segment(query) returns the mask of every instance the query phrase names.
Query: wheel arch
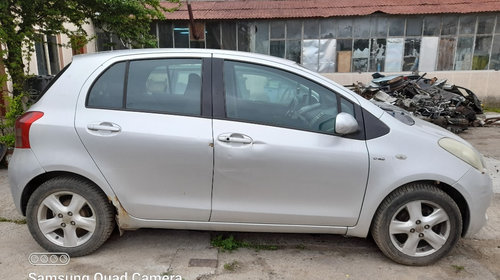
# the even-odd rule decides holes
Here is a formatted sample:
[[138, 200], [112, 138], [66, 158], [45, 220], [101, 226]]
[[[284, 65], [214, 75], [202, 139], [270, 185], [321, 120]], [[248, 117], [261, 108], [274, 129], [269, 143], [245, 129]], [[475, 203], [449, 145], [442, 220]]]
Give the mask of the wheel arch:
[[65, 176], [78, 178], [88, 182], [98, 187], [108, 198], [115, 195], [109, 193], [103, 188], [101, 186], [90, 179], [82, 175], [73, 172], [65, 171], [51, 171], [40, 174], [29, 181], [23, 190], [20, 203], [21, 207], [22, 214], [26, 216], [26, 210], [28, 201], [33, 193], [38, 187], [52, 178]]
[[[414, 184], [422, 183], [429, 184], [435, 186], [450, 196], [457, 205], [460, 211], [462, 219], [462, 229], [461, 236], [463, 237], [467, 232], [469, 226], [470, 220], [470, 209], [468, 204], [465, 198], [457, 189], [446, 183], [438, 181], [426, 180], [418, 180], [406, 183], [394, 189], [385, 196], [379, 203], [377, 210], [380, 206], [391, 194], [407, 185]], [[370, 233], [371, 235], [371, 230], [375, 216], [375, 212], [374, 212], [371, 219], [370, 228]]]

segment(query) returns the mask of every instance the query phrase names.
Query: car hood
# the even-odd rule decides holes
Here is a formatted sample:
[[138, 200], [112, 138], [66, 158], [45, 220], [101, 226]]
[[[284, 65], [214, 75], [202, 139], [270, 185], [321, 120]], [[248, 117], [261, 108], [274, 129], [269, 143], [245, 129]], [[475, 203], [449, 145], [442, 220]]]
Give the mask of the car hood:
[[416, 117], [413, 117], [415, 124], [411, 127], [418, 130], [422, 133], [426, 134], [438, 140], [444, 137], [446, 137], [454, 139], [467, 145], [475, 149], [471, 144], [462, 138], [448, 130], [444, 128], [423, 120]]

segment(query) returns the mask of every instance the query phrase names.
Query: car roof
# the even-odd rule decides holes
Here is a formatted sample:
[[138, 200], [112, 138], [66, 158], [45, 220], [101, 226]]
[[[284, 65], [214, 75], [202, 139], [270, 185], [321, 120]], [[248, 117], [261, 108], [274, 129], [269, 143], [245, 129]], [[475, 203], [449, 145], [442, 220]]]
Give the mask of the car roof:
[[239, 51], [226, 50], [210, 49], [196, 49], [174, 48], [147, 48], [143, 49], [131, 49], [121, 50], [105, 51], [96, 53], [88, 54], [77, 55], [72, 58], [75, 60], [86, 59], [84, 60], [92, 59], [99, 60], [103, 62], [109, 59], [121, 56], [137, 55], [146, 54], [164, 54], [173, 53], [180, 54], [184, 53], [189, 54], [211, 54], [230, 55], [243, 57], [250, 58], [262, 59], [278, 63], [297, 66], [298, 64], [296, 62], [272, 56], [254, 53]]

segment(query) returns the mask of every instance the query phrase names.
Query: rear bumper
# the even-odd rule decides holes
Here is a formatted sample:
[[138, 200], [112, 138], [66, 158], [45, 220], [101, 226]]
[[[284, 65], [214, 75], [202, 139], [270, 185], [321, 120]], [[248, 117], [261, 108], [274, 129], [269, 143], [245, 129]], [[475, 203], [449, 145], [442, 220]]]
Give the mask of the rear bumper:
[[468, 227], [463, 237], [471, 237], [481, 229], [487, 222], [486, 210], [490, 206], [493, 195], [492, 181], [488, 174], [482, 173], [472, 167], [458, 182], [453, 185], [456, 189], [461, 189], [466, 191], [468, 197], [466, 197], [469, 207], [470, 219]]
[[15, 149], [14, 153], [9, 164], [8, 173], [9, 182], [11, 191], [15, 205], [18, 211], [23, 215], [22, 206], [21, 204], [22, 194], [27, 184], [35, 177], [45, 172], [39, 163], [37, 159], [31, 149]]

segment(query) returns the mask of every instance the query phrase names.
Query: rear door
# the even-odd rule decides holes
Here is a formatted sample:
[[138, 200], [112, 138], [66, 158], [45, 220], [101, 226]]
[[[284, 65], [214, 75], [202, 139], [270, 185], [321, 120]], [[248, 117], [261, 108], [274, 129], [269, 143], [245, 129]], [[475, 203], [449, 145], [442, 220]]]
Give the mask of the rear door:
[[208, 221], [211, 208], [211, 197], [213, 162], [210, 87], [210, 54], [204, 57], [154, 58], [109, 62], [103, 67], [108, 69], [94, 75], [83, 88], [79, 100], [75, 121], [76, 129], [84, 145], [111, 186], [125, 209], [131, 215], [140, 218], [203, 221]]

